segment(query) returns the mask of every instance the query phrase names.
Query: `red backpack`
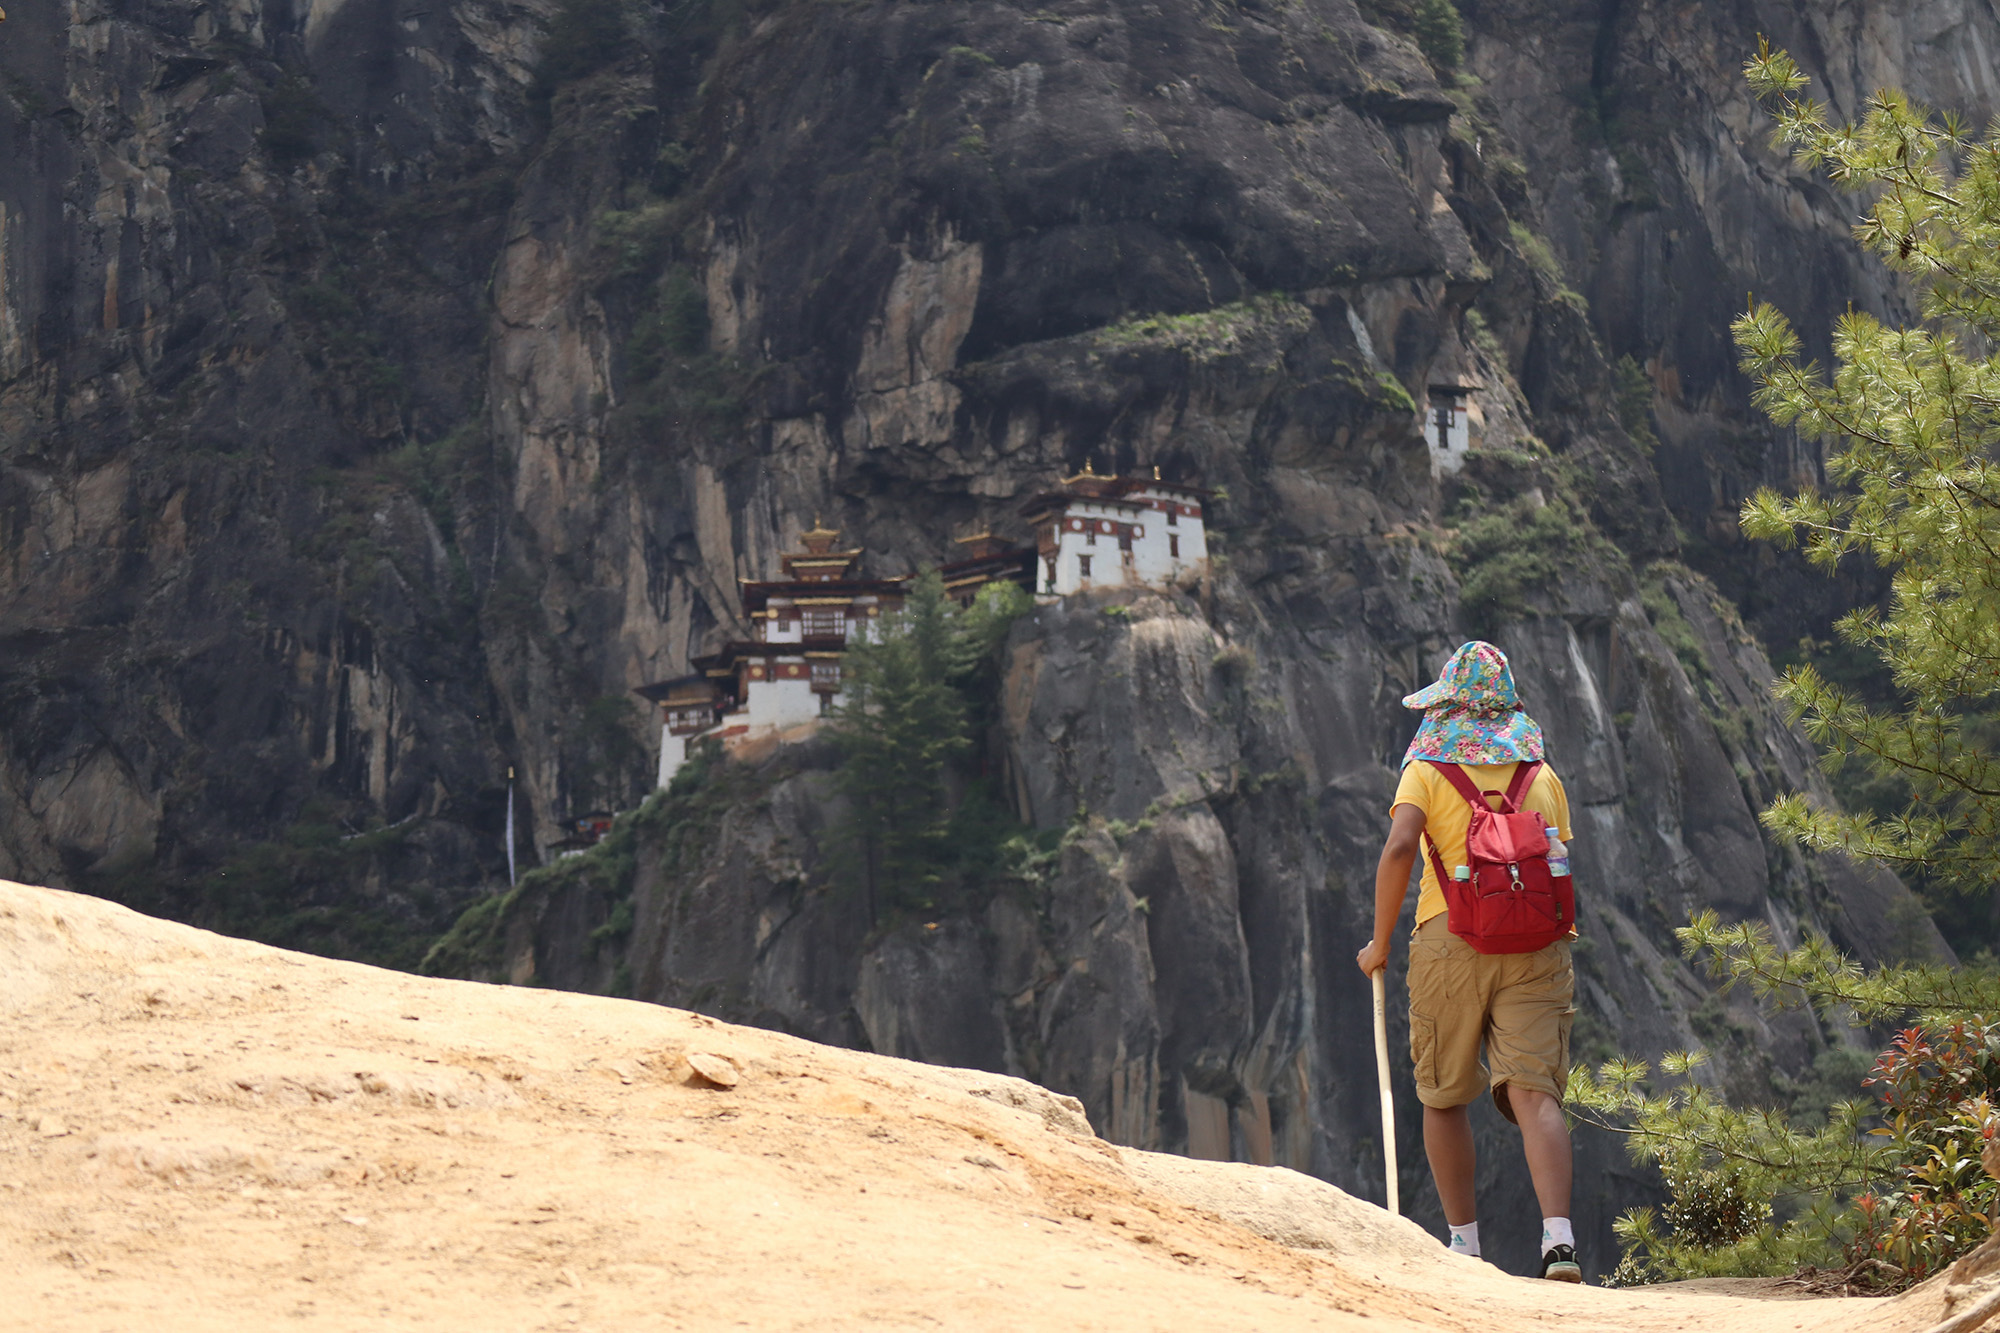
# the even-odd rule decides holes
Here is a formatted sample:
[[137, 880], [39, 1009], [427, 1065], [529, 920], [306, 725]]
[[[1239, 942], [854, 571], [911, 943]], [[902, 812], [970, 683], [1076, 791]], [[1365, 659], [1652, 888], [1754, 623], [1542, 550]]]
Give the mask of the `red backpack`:
[[[1567, 935], [1575, 922], [1572, 877], [1551, 872], [1545, 816], [1519, 807], [1543, 765], [1539, 762], [1521, 763], [1506, 791], [1481, 793], [1460, 765], [1427, 759], [1472, 807], [1467, 843], [1468, 879], [1451, 878], [1431, 838], [1423, 839], [1446, 903], [1449, 929], [1482, 954], [1531, 953]], [[1488, 796], [1500, 796], [1501, 809], [1492, 809]]]

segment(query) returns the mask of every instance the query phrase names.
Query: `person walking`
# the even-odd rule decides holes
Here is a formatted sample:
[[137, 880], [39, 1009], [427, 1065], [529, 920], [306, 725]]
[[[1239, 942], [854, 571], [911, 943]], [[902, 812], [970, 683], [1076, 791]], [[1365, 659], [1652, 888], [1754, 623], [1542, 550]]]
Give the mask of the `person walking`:
[[1424, 863], [1408, 972], [1411, 1054], [1424, 1115], [1424, 1143], [1455, 1253], [1480, 1255], [1475, 1196], [1475, 1150], [1468, 1108], [1488, 1086], [1501, 1114], [1517, 1126], [1543, 1218], [1540, 1278], [1581, 1282], [1570, 1219], [1571, 1147], [1562, 1104], [1575, 1006], [1570, 943], [1575, 918], [1566, 847], [1572, 834], [1565, 788], [1545, 761], [1542, 728], [1523, 710], [1506, 655], [1491, 643], [1472, 640], [1453, 652], [1435, 683], [1401, 701], [1424, 718], [1403, 759], [1389, 831], [1377, 865], [1373, 938], [1356, 956], [1360, 969], [1371, 977], [1385, 966], [1414, 863], [1421, 852]]

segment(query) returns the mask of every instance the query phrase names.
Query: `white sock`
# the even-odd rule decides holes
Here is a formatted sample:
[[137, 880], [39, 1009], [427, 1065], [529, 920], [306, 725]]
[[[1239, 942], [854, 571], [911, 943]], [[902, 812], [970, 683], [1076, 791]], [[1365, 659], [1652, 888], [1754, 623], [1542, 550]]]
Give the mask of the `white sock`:
[[1450, 1235], [1447, 1246], [1452, 1252], [1473, 1257], [1480, 1257], [1480, 1246], [1478, 1234], [1478, 1223], [1475, 1221], [1461, 1226], [1453, 1225], [1449, 1227]]
[[1541, 1244], [1544, 1255], [1556, 1245], [1568, 1245], [1574, 1247], [1574, 1238], [1571, 1222], [1568, 1217], [1545, 1217]]

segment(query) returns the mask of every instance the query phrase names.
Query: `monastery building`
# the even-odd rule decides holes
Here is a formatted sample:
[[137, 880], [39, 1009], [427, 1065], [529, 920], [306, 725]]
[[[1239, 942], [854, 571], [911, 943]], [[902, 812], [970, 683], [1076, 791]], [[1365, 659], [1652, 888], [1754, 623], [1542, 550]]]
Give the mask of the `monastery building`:
[[1096, 475], [1087, 463], [1084, 472], [1063, 481], [1058, 490], [1037, 495], [1022, 511], [1034, 530], [1039, 563], [1037, 592], [1044, 597], [1062, 597], [1089, 588], [1169, 585], [1185, 572], [1205, 567], [1207, 558], [1201, 489], [1160, 481], [1157, 468], [1150, 479]]
[[[754, 635], [692, 660], [691, 674], [640, 688], [637, 693], [662, 707], [664, 717], [658, 783], [666, 787], [700, 741], [715, 739], [729, 748], [815, 723], [841, 703], [841, 662], [851, 627], [895, 613], [904, 603], [908, 578], [866, 579], [856, 574], [863, 550], [834, 550], [838, 533], [817, 524], [800, 538], [805, 550], [781, 555], [782, 579], [766, 582], [740, 581], [742, 612]], [[1166, 586], [1207, 563], [1202, 490], [1160, 480], [1097, 475], [1087, 468], [1030, 501], [1023, 511], [1035, 534], [1034, 546], [1015, 547], [987, 532], [959, 540], [967, 555], [939, 568], [947, 593], [966, 605], [989, 583], [1015, 581], [1046, 603], [1085, 589], [1126, 586]]]
[[833, 550], [838, 533], [817, 525], [800, 538], [806, 550], [781, 555], [782, 579], [766, 582], [740, 581], [743, 614], [755, 637], [727, 643], [720, 651], [691, 660], [692, 674], [638, 690], [639, 694], [661, 705], [665, 714], [658, 782], [667, 786], [697, 741], [712, 737], [730, 745], [812, 723], [839, 704], [841, 677], [840, 662], [850, 629], [902, 607], [907, 577], [881, 580], [854, 577], [862, 550]]

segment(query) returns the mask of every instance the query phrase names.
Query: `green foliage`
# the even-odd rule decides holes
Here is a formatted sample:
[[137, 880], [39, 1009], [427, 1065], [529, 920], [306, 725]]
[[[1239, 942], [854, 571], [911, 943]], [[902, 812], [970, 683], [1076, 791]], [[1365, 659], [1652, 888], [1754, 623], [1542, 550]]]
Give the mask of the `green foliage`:
[[391, 349], [355, 293], [366, 289], [358, 273], [330, 269], [314, 280], [292, 289], [285, 300], [291, 313], [303, 322], [312, 336], [305, 340], [306, 354], [313, 367], [324, 372], [338, 399], [361, 417], [398, 408], [407, 396], [407, 375], [391, 356]]
[[707, 349], [710, 329], [710, 317], [705, 293], [684, 269], [675, 268], [662, 281], [657, 305], [649, 321], [642, 321], [638, 335], [640, 355], [666, 353], [695, 357]]
[[1860, 122], [1831, 125], [1821, 104], [1800, 96], [1807, 80], [1788, 56], [1764, 46], [1746, 68], [1752, 88], [1775, 113], [1778, 140], [1798, 161], [1872, 201], [1855, 228], [1856, 241], [1921, 291], [1921, 323], [1895, 330], [1852, 310], [1834, 326], [1832, 374], [1802, 357], [1801, 339], [1769, 304], [1756, 303], [1733, 327], [1758, 403], [1776, 423], [1831, 442], [1826, 471], [1838, 490], [1785, 497], [1763, 490], [1743, 508], [1745, 532], [1778, 543], [1801, 542], [1809, 560], [1829, 570], [1850, 553], [1871, 558], [1892, 572], [1888, 606], [1859, 608], [1837, 622], [1839, 637], [1882, 658], [1902, 699], [1892, 706], [1874, 705], [1806, 663], [1788, 669], [1778, 690], [1836, 771], [1852, 762], [1907, 786], [1910, 802], [1898, 813], [1828, 811], [1790, 794], [1765, 813], [1767, 824], [1805, 844], [1918, 870], [1939, 887], [1986, 898], [2000, 880], [2000, 461], [2000, 132], [1975, 142], [1953, 118], [1935, 116], [1891, 89], [1874, 94]]
[[[637, 809], [618, 816], [609, 832], [594, 846], [524, 874], [514, 889], [473, 903], [424, 955], [419, 969], [425, 974], [495, 982], [508, 981], [506, 949], [510, 927], [525, 914], [532, 918], [555, 896], [594, 898], [604, 906], [605, 916], [588, 934], [589, 943], [616, 973], [637, 918], [634, 902], [641, 843], [647, 847], [649, 864], [669, 893], [674, 880], [698, 867], [712, 845], [720, 822], [729, 810], [758, 797], [769, 779], [750, 769], [725, 763], [714, 746], [696, 750], [666, 790], [653, 792]], [[629, 968], [622, 984], [614, 980], [611, 993], [630, 994]]]
[[[447, 639], [469, 630], [478, 599], [464, 553], [458, 542], [460, 507], [478, 492], [488, 445], [484, 431], [470, 422], [440, 438], [409, 443], [346, 467], [317, 469], [311, 478], [321, 497], [320, 523], [295, 533], [296, 549], [311, 561], [337, 569], [338, 587], [350, 614], [366, 621], [372, 615], [371, 597], [382, 581], [401, 570], [403, 591], [420, 599], [427, 631]], [[404, 492], [421, 504], [435, 525], [446, 556], [445, 579], [428, 578], [428, 559], [399, 564], [400, 548], [383, 542], [385, 509], [396, 492]], [[255, 610], [246, 600], [246, 615]]]
[[1505, 350], [1486, 318], [1475, 308], [1467, 308], [1464, 317], [1466, 330], [1473, 345], [1487, 360], [1491, 366], [1497, 369], [1506, 369], [1509, 363]]
[[1666, 576], [1684, 572], [1679, 567], [1663, 563], [1648, 569], [1641, 585], [1641, 603], [1654, 630], [1680, 661], [1690, 680], [1699, 686], [1711, 677], [1712, 671], [1699, 637], [1666, 584]]
[[1530, 593], [1561, 577], [1589, 567], [1604, 543], [1578, 509], [1559, 497], [1537, 505], [1533, 497], [1519, 497], [1481, 515], [1460, 529], [1447, 555], [1460, 581], [1460, 602], [1475, 632], [1486, 632], [1527, 613]]
[[1677, 562], [1661, 561], [1647, 567], [1640, 582], [1640, 601], [1654, 630], [1679, 660], [1718, 738], [1737, 756], [1745, 755], [1758, 724], [1718, 681], [1707, 645], [1682, 610], [1682, 596], [1705, 600], [1714, 615], [1741, 635], [1742, 628], [1733, 608], [1700, 576]]
[[1519, 221], [1509, 221], [1509, 235], [1525, 259], [1551, 290], [1550, 295], [1580, 313], [1587, 313], [1588, 306], [1584, 297], [1569, 287], [1561, 264], [1546, 240]]
[[664, 199], [675, 196], [687, 180], [691, 172], [692, 156], [684, 144], [672, 142], [663, 146], [657, 154], [652, 181], [654, 191]]
[[1958, 1021], [1931, 1031], [1915, 1027], [1903, 1030], [1879, 1060], [1868, 1082], [1880, 1087], [1887, 1124], [1870, 1132], [1892, 1142], [1900, 1171], [1888, 1190], [1859, 1198], [1855, 1242], [1901, 1271], [1907, 1281], [1923, 1280], [1986, 1239], [1993, 1230], [1996, 1204], [2000, 1204], [2000, 1182], [1985, 1170], [1982, 1157], [2000, 1125], [1993, 1114], [1992, 1097], [2000, 1087], [2000, 1024]]
[[1855, 1091], [1862, 1087], [1872, 1068], [1874, 1058], [1858, 1047], [1836, 1045], [1821, 1051], [1804, 1077], [1796, 1081], [1778, 1074], [1772, 1082], [1794, 1125], [1815, 1129], [1824, 1125], [1833, 1107], [1854, 1097]]
[[585, 706], [575, 734], [581, 751], [575, 758], [574, 799], [585, 805], [613, 807], [629, 800], [635, 785], [645, 782], [649, 765], [647, 750], [634, 733], [640, 721], [638, 710], [630, 696], [610, 695], [597, 698]]
[[1416, 403], [1398, 378], [1387, 371], [1376, 372], [1376, 380], [1381, 392], [1380, 396], [1392, 410], [1414, 414], [1418, 411]]
[[654, 274], [659, 271], [678, 221], [678, 213], [666, 199], [652, 199], [632, 209], [607, 209], [595, 218], [593, 242], [603, 259], [608, 261], [609, 276], [614, 280]]
[[1258, 343], [1269, 340], [1280, 345], [1312, 327], [1314, 317], [1306, 307], [1287, 295], [1264, 295], [1190, 314], [1135, 317], [1098, 330], [1096, 341], [1109, 348], [1156, 346], [1178, 350], [1197, 363], [1210, 363], [1249, 351]]
[[1455, 69], [1463, 59], [1465, 42], [1462, 19], [1452, 0], [1362, 0], [1360, 7], [1363, 16], [1372, 24], [1402, 33], [1413, 38], [1424, 55], [1441, 70]]
[[993, 652], [1014, 618], [1031, 604], [1026, 593], [1011, 583], [989, 585], [971, 607], [961, 609], [949, 599], [934, 569], [913, 581], [903, 610], [872, 627], [856, 626], [842, 663], [842, 702], [829, 732], [843, 754], [837, 782], [848, 806], [838, 833], [837, 863], [842, 877], [868, 894], [872, 912], [934, 910], [951, 894], [991, 874], [998, 845], [1017, 831], [996, 802], [963, 778], [962, 763], [973, 753], [983, 700], [993, 697]]
[[645, 438], [671, 422], [691, 422], [726, 431], [740, 418], [751, 378], [734, 359], [708, 349], [710, 318], [705, 290], [684, 266], [671, 265], [649, 289], [623, 345], [621, 418]]
[[[1786, 498], [1765, 490], [1744, 507], [1744, 529], [1757, 538], [1803, 543], [1808, 557], [1829, 570], [1848, 554], [1873, 558], [1892, 572], [1890, 604], [1849, 614], [1836, 627], [1848, 650], [1875, 654], [1889, 669], [1892, 691], [1871, 688], [1849, 659], [1815, 650], [1787, 669], [1778, 691], [1822, 749], [1837, 782], [1853, 765], [1870, 776], [1843, 786], [1867, 799], [1841, 812], [1784, 796], [1764, 815], [1767, 824], [1811, 847], [1884, 860], [1920, 881], [1990, 896], [2000, 863], [2000, 486], [1993, 457], [2000, 431], [2000, 139], [1978, 142], [1893, 92], [1876, 93], [1860, 123], [1830, 126], [1791, 59], [1764, 46], [1747, 67], [1752, 87], [1775, 111], [1779, 143], [1844, 186], [1872, 195], [1855, 237], [1922, 291], [1920, 326], [1893, 330], [1852, 311], [1834, 327], [1832, 374], [1802, 358], [1802, 342], [1778, 311], [1755, 303], [1733, 328], [1760, 405], [1778, 424], [1831, 442], [1827, 471], [1838, 489]], [[1706, 913], [1681, 933], [1689, 952], [1707, 952], [1717, 974], [1773, 1003], [1812, 1003], [1829, 1023], [1917, 1018], [1859, 1081], [1850, 1056], [1825, 1053], [1784, 1112], [1733, 1107], [1693, 1080], [1660, 1093], [1644, 1090], [1645, 1067], [1614, 1061], [1571, 1085], [1575, 1104], [1633, 1134], [1634, 1151], [1658, 1163], [1674, 1200], [1658, 1217], [1643, 1209], [1618, 1224], [1627, 1246], [1620, 1281], [1782, 1270], [1802, 1262], [1840, 1266], [1857, 1286], [1898, 1287], [1924, 1278], [1990, 1234], [1999, 1187], [1980, 1164], [1996, 1130], [1990, 1102], [2000, 1077], [2000, 975], [1991, 964], [1950, 968], [1912, 962], [1865, 972], [1817, 937], [1783, 951], [1760, 925], [1725, 926]], [[1694, 671], [1701, 654], [1661, 584], [1645, 600], [1656, 626]], [[1832, 1100], [1843, 1080], [1877, 1089], [1876, 1104]], [[1621, 418], [1638, 376], [1619, 368]], [[1782, 1223], [1758, 1213], [1765, 1198], [1784, 1209]], [[1665, 1069], [1685, 1076], [1696, 1058], [1682, 1056]]]
[[1455, 69], [1464, 57], [1465, 41], [1461, 18], [1452, 0], [1416, 0], [1412, 22], [1413, 34], [1419, 47], [1432, 63], [1442, 69]]
[[1946, 965], [1923, 962], [1900, 963], [1868, 972], [1839, 953], [1823, 937], [1812, 935], [1794, 949], [1781, 949], [1772, 942], [1768, 929], [1758, 923], [1723, 924], [1713, 912], [1702, 912], [1678, 932], [1688, 955], [1708, 954], [1712, 971], [1730, 985], [1747, 984], [1756, 996], [1780, 1005], [1807, 1003], [1832, 1018], [1873, 1022], [1914, 1016], [1927, 1025], [1949, 1023], [1987, 1013], [2000, 1013], [2000, 969], [1989, 962]]
[[517, 887], [483, 898], [465, 910], [446, 932], [425, 952], [417, 968], [423, 975], [491, 981], [504, 980], [507, 927], [520, 900], [521, 889]]
[[1678, 933], [1688, 956], [1704, 955], [1726, 991], [1742, 983], [1769, 1004], [1812, 1006], [1829, 1024], [1919, 1016], [1861, 1077], [1858, 1053], [1837, 1047], [1821, 1054], [1807, 1083], [1792, 1090], [1791, 1109], [1733, 1107], [1695, 1075], [1706, 1058], [1700, 1051], [1663, 1058], [1660, 1072], [1680, 1082], [1657, 1092], [1647, 1087], [1648, 1066], [1620, 1059], [1573, 1072], [1568, 1100], [1587, 1120], [1630, 1136], [1634, 1157], [1657, 1164], [1673, 1198], [1664, 1210], [1637, 1209], [1616, 1224], [1627, 1251], [1614, 1277], [1620, 1283], [1784, 1272], [1803, 1264], [1841, 1268], [1860, 1287], [1899, 1287], [1924, 1278], [1987, 1237], [1999, 1187], [1979, 1162], [1996, 1129], [1991, 1099], [2000, 1088], [2000, 1026], [1984, 1018], [2000, 1009], [2000, 969], [1903, 964], [1865, 972], [1816, 935], [1794, 949], [1779, 949], [1762, 923], [1726, 925], [1706, 911]]
[[[413, 441], [381, 457], [375, 475], [384, 482], [401, 487], [413, 495], [429, 514], [446, 546], [456, 558], [457, 506], [470, 472], [485, 458], [485, 437], [478, 424], [468, 423], [442, 437], [429, 441]], [[462, 598], [471, 596], [469, 586], [453, 590]], [[463, 569], [461, 559], [454, 570]]]
[[1658, 441], [1652, 428], [1651, 415], [1653, 388], [1650, 378], [1633, 357], [1625, 355], [1612, 366], [1616, 410], [1621, 425], [1632, 442], [1648, 455], [1657, 447]]

